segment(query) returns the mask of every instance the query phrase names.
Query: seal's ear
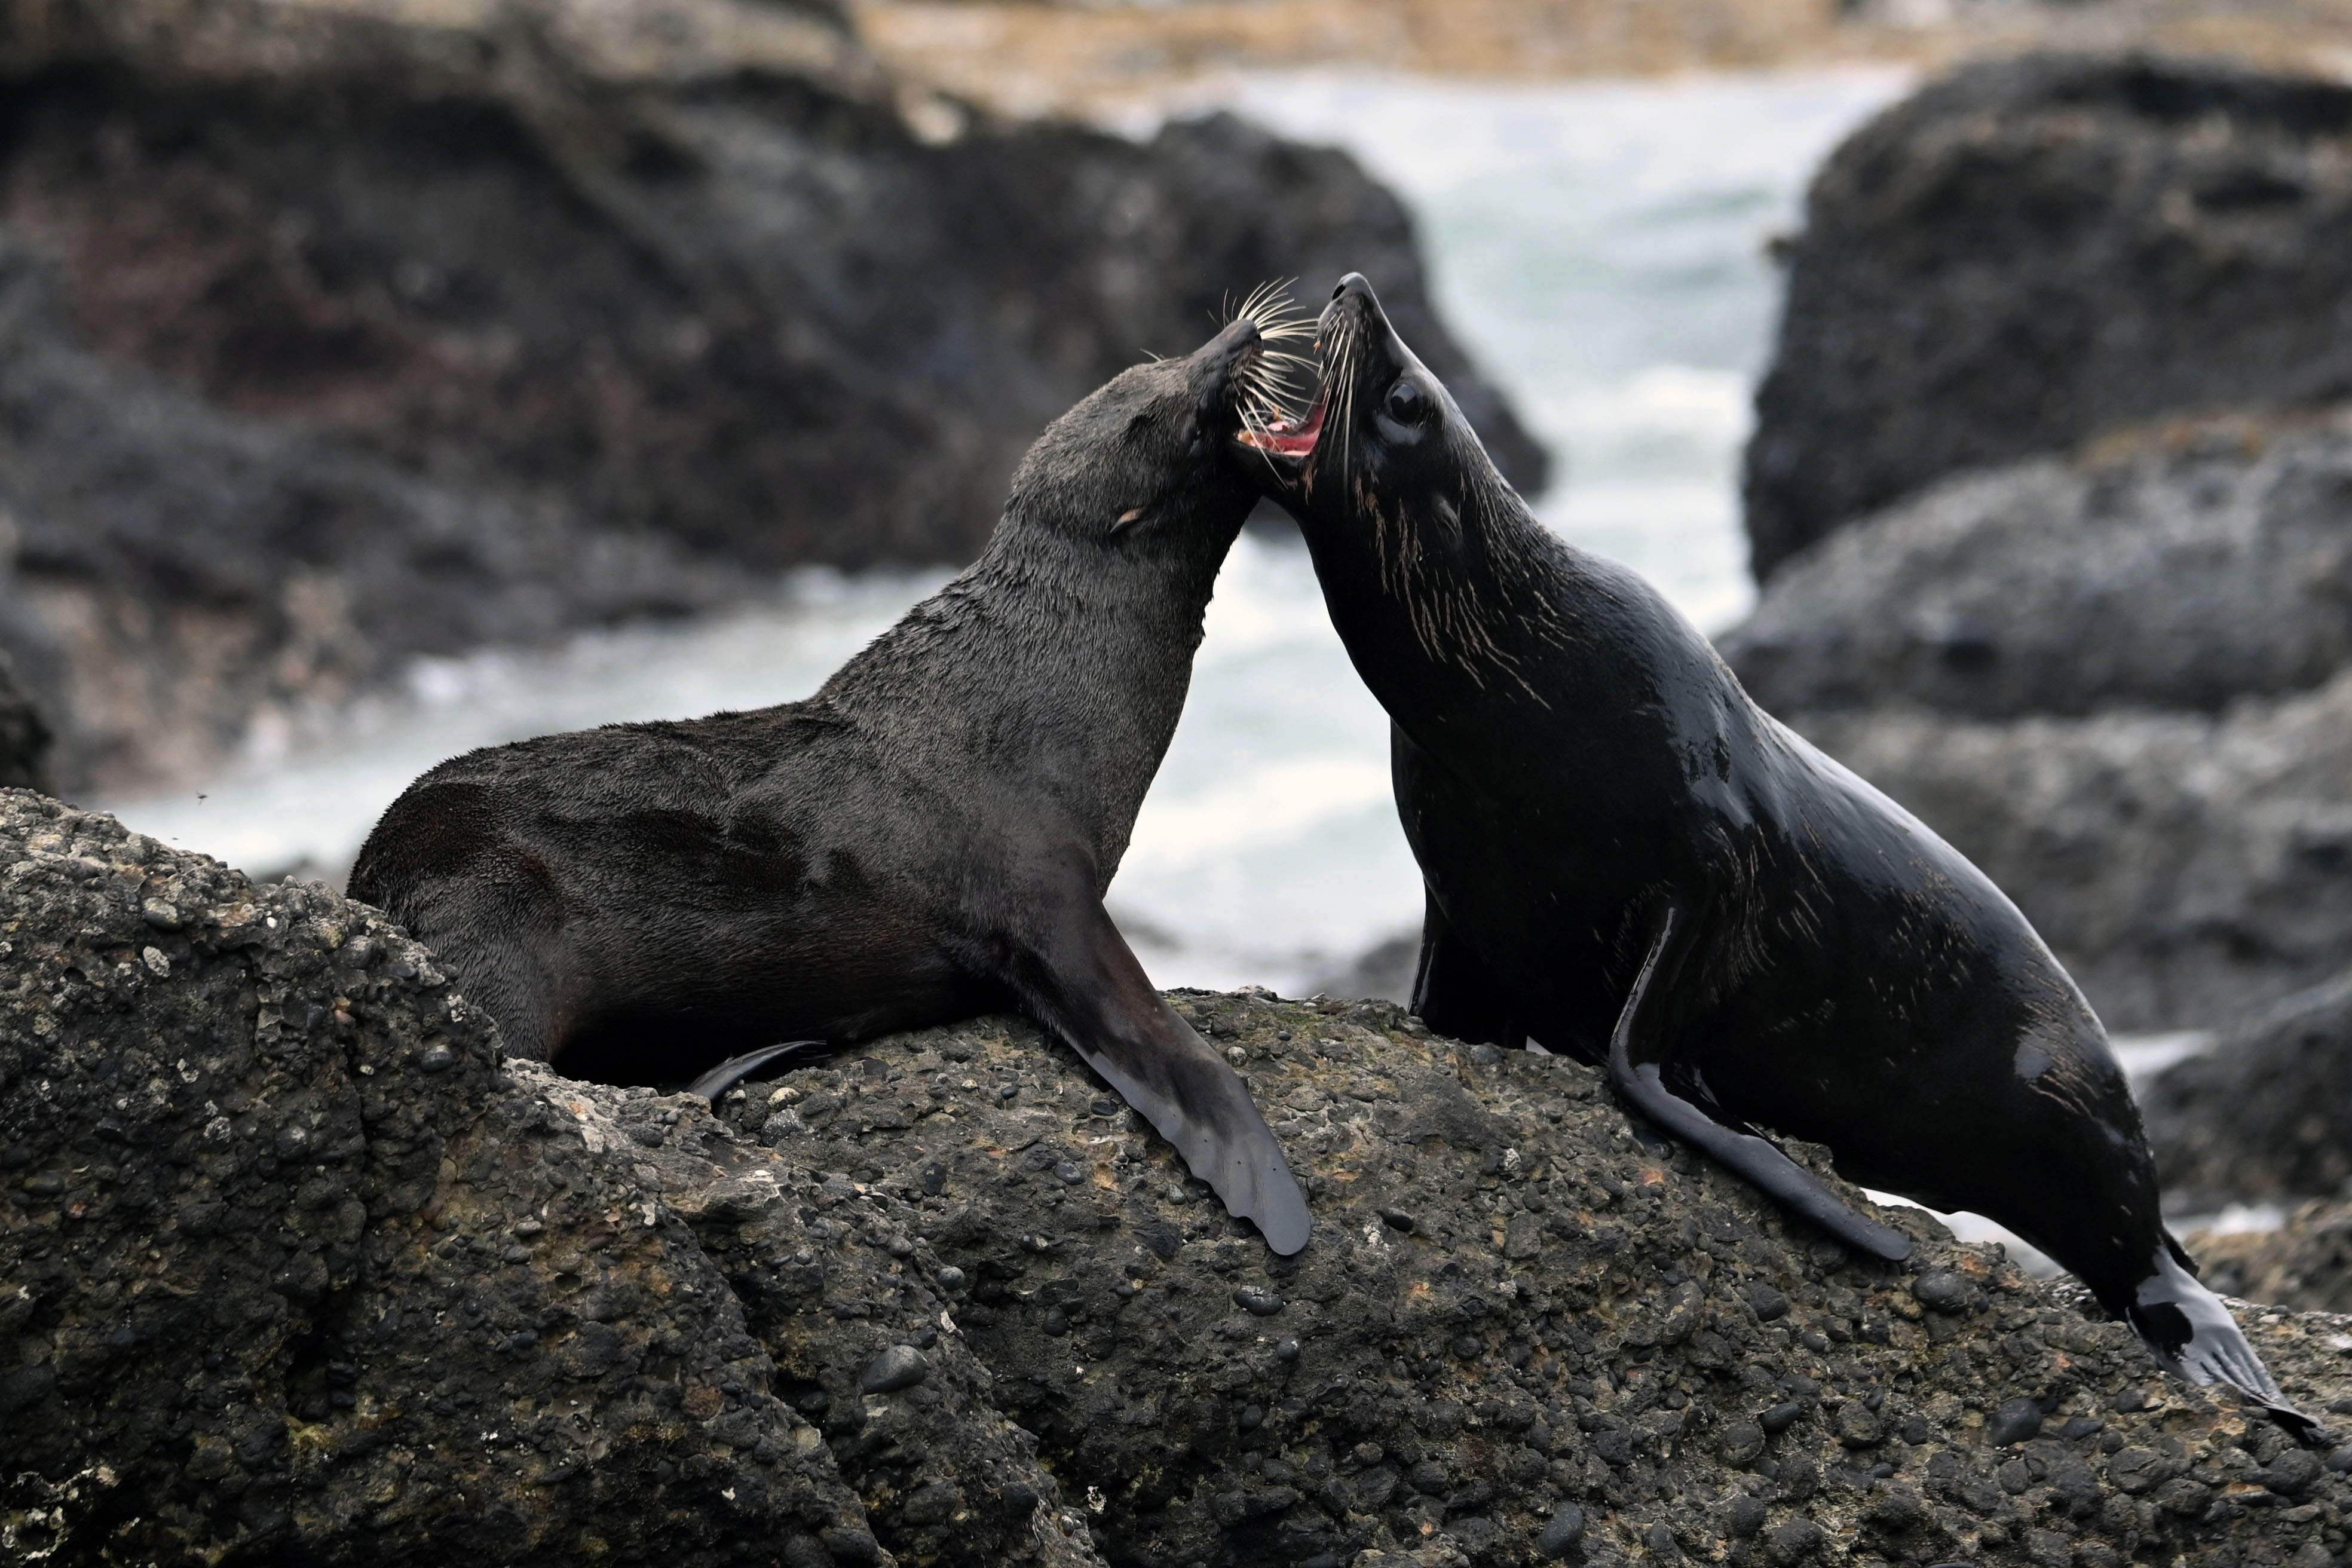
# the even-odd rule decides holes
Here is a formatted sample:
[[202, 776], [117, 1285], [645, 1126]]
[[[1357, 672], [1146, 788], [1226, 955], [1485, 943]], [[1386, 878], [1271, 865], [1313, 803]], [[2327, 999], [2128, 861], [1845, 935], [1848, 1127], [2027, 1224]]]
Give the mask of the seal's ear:
[[1146, 508], [1139, 506], [1129, 509], [1119, 515], [1111, 526], [1111, 533], [1116, 534], [1124, 529], [1143, 520], [1146, 512]]

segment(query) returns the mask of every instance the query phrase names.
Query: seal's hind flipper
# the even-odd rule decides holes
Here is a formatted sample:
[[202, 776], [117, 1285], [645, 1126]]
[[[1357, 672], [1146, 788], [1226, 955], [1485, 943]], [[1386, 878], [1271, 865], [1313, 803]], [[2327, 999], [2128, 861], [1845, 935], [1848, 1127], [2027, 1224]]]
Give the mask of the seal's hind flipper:
[[776, 1044], [730, 1058], [719, 1064], [696, 1079], [683, 1092], [698, 1095], [714, 1103], [730, 1089], [761, 1068], [787, 1054], [812, 1049], [822, 1050], [828, 1043], [822, 1040], [798, 1040]]
[[1861, 1215], [1814, 1175], [1763, 1139], [1724, 1127], [1665, 1086], [1657, 1059], [1634, 1060], [1637, 1049], [1647, 1058], [1652, 1053], [1657, 1035], [1644, 1005], [1679, 924], [1678, 910], [1667, 908], [1612, 1036], [1609, 1062], [1611, 1082], [1624, 1099], [1664, 1129], [1685, 1140], [1755, 1184], [1782, 1205], [1803, 1215], [1845, 1245], [1892, 1262], [1909, 1257], [1913, 1243], [1900, 1232]]
[[2290, 1404], [2222, 1301], [2184, 1268], [2177, 1245], [2167, 1236], [2156, 1257], [2152, 1272], [2141, 1281], [2125, 1316], [2159, 1365], [2195, 1385], [2228, 1384], [2259, 1405], [2303, 1447], [2330, 1447], [2335, 1438], [2326, 1429]]

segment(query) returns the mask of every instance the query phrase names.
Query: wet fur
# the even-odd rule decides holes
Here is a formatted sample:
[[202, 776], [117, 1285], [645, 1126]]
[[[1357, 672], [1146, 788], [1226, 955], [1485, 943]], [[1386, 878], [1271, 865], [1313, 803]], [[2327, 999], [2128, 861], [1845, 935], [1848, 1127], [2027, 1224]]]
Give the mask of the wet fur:
[[[1757, 1128], [1829, 1145], [1848, 1177], [1941, 1208], [1987, 1214], [2070, 1268], [2176, 1372], [2234, 1383], [2311, 1436], [2159, 1222], [2156, 1176], [2135, 1106], [2093, 1010], [2021, 915], [1980, 872], [1915, 818], [1756, 707], [1701, 635], [1635, 574], [1553, 537], [1496, 472], [1443, 388], [1394, 337], [1368, 285], [1344, 281], [1321, 323], [1328, 414], [1311, 456], [1260, 458], [1255, 471], [1302, 524], [1332, 616], [1357, 668], [1391, 715], [1397, 806], [1426, 881], [1427, 912], [1415, 1007], [1439, 1031], [1512, 1046], [1525, 1037], [1606, 1068], [1627, 1099], [1853, 1245], [1893, 1258], [1907, 1247], [1752, 1135]], [[1387, 397], [1410, 381], [1430, 411], [1418, 424], [1389, 417]]]
[[1283, 1252], [1305, 1244], [1307, 1215], [1281, 1155], [1237, 1077], [1154, 992], [1100, 905], [1177, 721], [1216, 573], [1256, 496], [1225, 447], [1263, 342], [1246, 318], [1192, 356], [1129, 369], [1052, 425], [1020, 464], [1003, 518], [981, 560], [844, 666], [809, 700], [764, 710], [548, 736], [459, 756], [420, 777], [377, 824], [352, 872], [352, 893], [384, 908], [435, 950], [466, 994], [499, 1019], [508, 1050], [584, 1077], [642, 1082], [685, 1079], [730, 1054], [791, 1037], [845, 1042], [1012, 1005], [1029, 1012], [1075, 1047]]

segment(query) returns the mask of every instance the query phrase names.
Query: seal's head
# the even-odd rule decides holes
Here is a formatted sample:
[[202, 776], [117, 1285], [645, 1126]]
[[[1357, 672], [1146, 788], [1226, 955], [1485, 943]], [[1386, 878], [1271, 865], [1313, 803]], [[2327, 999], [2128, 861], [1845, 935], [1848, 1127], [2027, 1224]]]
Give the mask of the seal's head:
[[1316, 328], [1320, 388], [1303, 414], [1245, 424], [1234, 438], [1263, 490], [1299, 520], [1335, 609], [1381, 604], [1408, 623], [1423, 652], [1440, 662], [1467, 668], [1483, 681], [1490, 662], [1511, 663], [1489, 628], [1499, 615], [1549, 626], [1553, 612], [1526, 588], [1526, 563], [1549, 541], [1491, 460], [1449, 393], [1395, 332], [1366, 279], [1351, 273], [1339, 282]]
[[1290, 311], [1281, 285], [1268, 285], [1249, 295], [1223, 331], [1185, 358], [1156, 360], [1125, 371], [1053, 423], [1024, 457], [1013, 478], [1006, 517], [1077, 540], [1147, 551], [1212, 543], [1219, 560], [1256, 497], [1255, 487], [1235, 460], [1234, 437], [1276, 416], [1291, 356], [1276, 345], [1314, 330]]

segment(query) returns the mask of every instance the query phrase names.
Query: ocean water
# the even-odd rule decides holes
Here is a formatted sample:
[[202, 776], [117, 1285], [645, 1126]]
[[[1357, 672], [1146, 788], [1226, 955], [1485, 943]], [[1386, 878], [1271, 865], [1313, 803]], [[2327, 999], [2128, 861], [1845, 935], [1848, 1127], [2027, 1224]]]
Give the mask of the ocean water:
[[[1540, 86], [1455, 83], [1334, 72], [1239, 79], [1215, 86], [1216, 99], [1297, 137], [1346, 146], [1402, 195], [1418, 224], [1442, 311], [1559, 459], [1559, 482], [1535, 501], [1545, 521], [1574, 542], [1633, 563], [1706, 630], [1729, 625], [1749, 603], [1735, 488], [1751, 384], [1768, 353], [1780, 283], [1766, 242], [1795, 221], [1809, 173], [1843, 134], [1904, 89], [1901, 73], [1879, 69]], [[1419, 920], [1420, 885], [1388, 797], [1385, 718], [1359, 684], [1330, 627], [1303, 549], [1245, 535], [1221, 577], [1185, 717], [1142, 814], [1110, 900], [1161, 985], [1266, 984], [1290, 994]], [[383, 806], [435, 761], [481, 744], [595, 723], [763, 705], [800, 697], [945, 574], [796, 574], [763, 606], [695, 626], [598, 632], [548, 653], [503, 650], [417, 663], [398, 692], [363, 703], [302, 746], [258, 733], [244, 763], [169, 795], [99, 802], [144, 830], [259, 873], [340, 874]], [[1310, 300], [1328, 280], [1302, 280]]]

